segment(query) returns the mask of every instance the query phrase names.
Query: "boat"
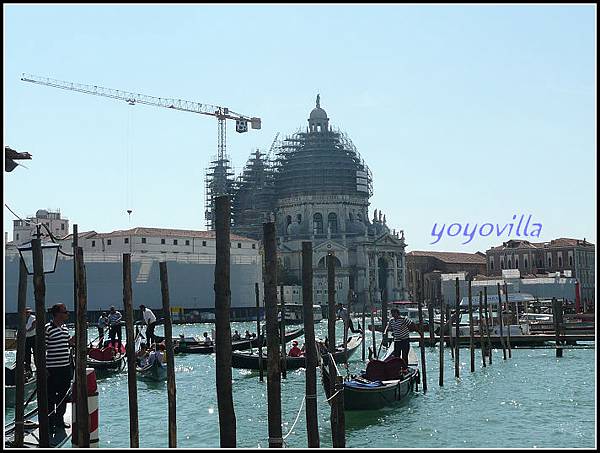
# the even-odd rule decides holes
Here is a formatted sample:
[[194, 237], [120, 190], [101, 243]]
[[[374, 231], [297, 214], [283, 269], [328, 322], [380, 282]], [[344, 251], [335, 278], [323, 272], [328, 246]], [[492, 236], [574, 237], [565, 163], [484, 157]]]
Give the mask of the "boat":
[[[259, 370], [259, 355], [257, 351], [245, 352], [238, 352], [234, 351], [232, 354], [232, 367], [246, 369]], [[348, 337], [347, 352], [342, 346], [338, 346], [334, 354], [334, 358], [339, 362], [345, 362], [357, 351], [363, 340], [362, 336]], [[300, 357], [292, 357], [286, 356], [285, 361], [285, 368], [288, 370], [297, 369], [306, 367], [306, 359], [304, 356]], [[265, 350], [262, 358], [263, 364], [263, 369], [266, 369], [268, 357]], [[281, 359], [283, 368], [283, 357]]]
[[5, 328], [5, 340], [4, 347], [5, 345], [5, 350], [16, 350], [17, 342], [17, 330], [15, 329]]
[[[214, 353], [214, 344], [206, 345], [201, 343], [193, 344], [188, 344], [187, 342], [178, 340], [174, 348], [174, 353], [186, 353], [209, 354]], [[232, 351], [259, 348], [261, 337], [263, 336], [250, 339], [246, 339], [237, 341], [232, 341]], [[304, 331], [304, 327], [285, 333], [285, 341], [288, 342], [303, 335]], [[266, 343], [263, 341], [261, 346], [265, 347]]]
[[114, 352], [113, 348], [105, 347], [107, 348], [88, 348], [87, 366], [93, 368], [97, 371], [116, 371], [120, 370], [124, 367], [126, 354], [119, 352]]
[[[390, 406], [407, 399], [420, 379], [416, 356], [411, 348], [409, 355], [409, 365], [404, 360], [391, 354], [393, 348], [389, 348], [387, 356], [382, 360], [370, 360], [365, 371], [357, 376], [353, 376], [343, 381], [344, 411], [376, 410]], [[329, 366], [321, 365], [321, 372], [322, 382], [328, 400], [332, 395], [331, 394]], [[334, 366], [336, 374], [340, 374], [337, 370], [337, 365], [334, 359]]]
[[[303, 324], [304, 322], [303, 317], [304, 309], [303, 304], [293, 303], [284, 303], [285, 323], [286, 325]], [[320, 322], [323, 318], [323, 310], [321, 305], [313, 305], [313, 319], [314, 323]], [[281, 304], [277, 304], [278, 312], [278, 319], [280, 319], [281, 308]]]
[[[5, 405], [9, 407], [14, 407], [15, 403], [16, 389], [16, 364], [9, 367], [5, 366]], [[26, 402], [36, 390], [36, 376], [34, 372], [25, 374], [24, 389], [24, 402]]]
[[167, 371], [166, 364], [162, 364], [159, 360], [154, 360], [152, 364], [144, 367], [136, 367], [137, 376], [144, 379], [160, 382], [164, 382], [167, 377]]

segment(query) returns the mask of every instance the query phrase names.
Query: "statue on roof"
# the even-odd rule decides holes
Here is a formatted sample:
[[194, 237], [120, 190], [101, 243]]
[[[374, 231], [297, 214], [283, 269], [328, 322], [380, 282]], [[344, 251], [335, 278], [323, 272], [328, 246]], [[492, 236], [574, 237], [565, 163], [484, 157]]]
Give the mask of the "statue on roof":
[[320, 108], [320, 94], [317, 94], [316, 101], [316, 108]]

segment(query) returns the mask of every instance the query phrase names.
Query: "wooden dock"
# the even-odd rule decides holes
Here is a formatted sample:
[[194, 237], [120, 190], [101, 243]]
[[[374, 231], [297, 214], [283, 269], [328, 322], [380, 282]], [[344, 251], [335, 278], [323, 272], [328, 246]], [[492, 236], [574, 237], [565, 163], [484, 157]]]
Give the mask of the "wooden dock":
[[[521, 348], [528, 347], [538, 347], [546, 345], [547, 343], [556, 341], [556, 336], [548, 334], [536, 334], [534, 335], [511, 335], [511, 345]], [[564, 347], [577, 345], [577, 342], [595, 342], [595, 335], [591, 334], [570, 334], [559, 337], [564, 341]], [[458, 338], [460, 347], [469, 347], [470, 341], [468, 336], [462, 336]], [[501, 336], [490, 336], [492, 347], [501, 347]], [[440, 338], [439, 336], [432, 341], [429, 337], [425, 337], [424, 341], [427, 346], [433, 346], [439, 342]], [[479, 335], [474, 336], [476, 343], [476, 348], [480, 344]], [[419, 337], [410, 337], [410, 342], [419, 342]], [[444, 336], [445, 343], [448, 345], [450, 341], [450, 336]], [[595, 345], [582, 345], [586, 348], [595, 347]]]

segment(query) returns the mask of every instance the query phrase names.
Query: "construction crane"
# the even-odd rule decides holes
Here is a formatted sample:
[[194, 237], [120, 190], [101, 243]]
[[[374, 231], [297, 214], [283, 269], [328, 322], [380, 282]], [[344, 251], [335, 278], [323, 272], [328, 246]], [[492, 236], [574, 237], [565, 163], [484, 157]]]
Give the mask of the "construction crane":
[[[217, 162], [223, 162], [226, 158], [226, 120], [236, 120], [236, 132], [243, 133], [248, 131], [248, 121], [253, 129], [261, 129], [261, 119], [237, 113], [225, 107], [178, 99], [157, 97], [119, 90], [52, 79], [23, 73], [21, 79], [23, 81], [78, 92], [111, 98], [124, 101], [130, 105], [143, 104], [212, 116], [217, 118], [218, 123], [217, 152]], [[211, 196], [221, 195], [222, 188], [227, 186], [220, 180], [215, 186], [221, 188]]]

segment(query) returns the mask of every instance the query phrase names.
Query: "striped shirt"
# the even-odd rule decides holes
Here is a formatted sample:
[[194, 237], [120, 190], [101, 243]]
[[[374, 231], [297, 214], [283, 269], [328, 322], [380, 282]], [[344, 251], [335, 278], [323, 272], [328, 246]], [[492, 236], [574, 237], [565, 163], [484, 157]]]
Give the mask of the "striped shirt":
[[410, 328], [414, 328], [414, 323], [406, 318], [401, 317], [397, 319], [393, 317], [388, 321], [388, 331], [392, 330], [394, 341], [408, 339], [410, 332]]
[[46, 368], [54, 368], [68, 366], [70, 365], [69, 342], [70, 337], [68, 329], [65, 324], [64, 324], [59, 327], [55, 326], [53, 322], [50, 322], [45, 325], [46, 339]]

